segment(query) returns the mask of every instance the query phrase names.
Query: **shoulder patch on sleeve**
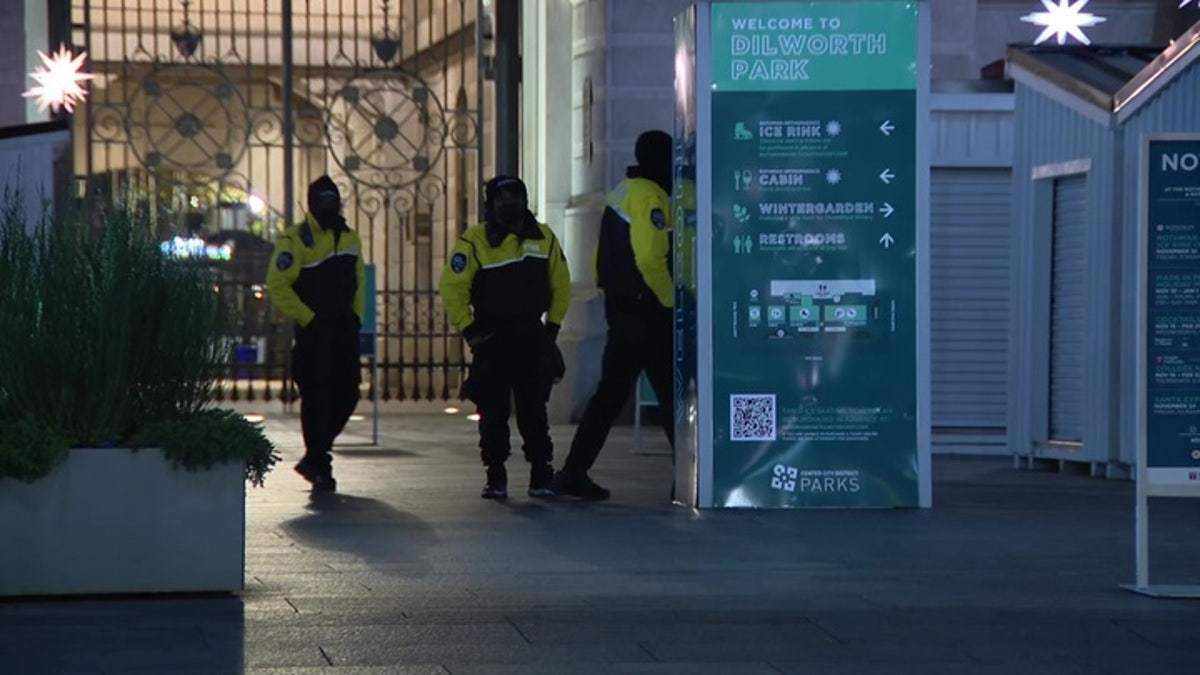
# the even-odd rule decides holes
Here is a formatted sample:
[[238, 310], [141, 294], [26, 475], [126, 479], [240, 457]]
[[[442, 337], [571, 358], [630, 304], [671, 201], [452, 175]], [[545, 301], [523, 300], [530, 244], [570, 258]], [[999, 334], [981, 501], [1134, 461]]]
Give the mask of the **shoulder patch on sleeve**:
[[656, 228], [661, 230], [666, 228], [667, 224], [667, 220], [665, 214], [661, 208], [654, 208], [650, 214], [650, 220]]
[[279, 271], [285, 271], [292, 267], [294, 259], [291, 253], [286, 251], [278, 253], [275, 263], [276, 267]]
[[453, 254], [450, 260], [449, 267], [456, 273], [461, 273], [466, 269], [468, 261], [466, 255], [460, 251]]

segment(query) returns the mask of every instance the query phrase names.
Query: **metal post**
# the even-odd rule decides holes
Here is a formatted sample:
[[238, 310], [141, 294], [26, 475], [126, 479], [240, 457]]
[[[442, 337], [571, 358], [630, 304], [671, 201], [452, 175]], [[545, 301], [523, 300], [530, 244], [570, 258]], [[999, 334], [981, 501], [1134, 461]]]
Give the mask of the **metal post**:
[[517, 175], [519, 171], [520, 112], [519, 98], [521, 79], [520, 40], [520, 0], [495, 0], [495, 50], [496, 146], [496, 174]]
[[[89, 95], [84, 103], [83, 109], [87, 121], [84, 141], [85, 153], [85, 165], [83, 170], [84, 202], [91, 206], [93, 195], [92, 173], [94, 168], [94, 149], [91, 134], [93, 123], [93, 96]], [[50, 13], [48, 17], [51, 33], [50, 37], [52, 48], [56, 47], [55, 40], [61, 38], [63, 42], [70, 43], [73, 30], [69, 30], [65, 36], [56, 36], [53, 31], [61, 30], [61, 23], [65, 20], [68, 26], [73, 26], [69, 7], [63, 7], [68, 3], [52, 3], [47, 7]], [[83, 30], [84, 48], [89, 54], [91, 59], [96, 57], [91, 50], [92, 18], [90, 0], [85, 0], [83, 8]], [[66, 9], [67, 15], [65, 19], [59, 16], [58, 11]], [[72, 131], [72, 143], [74, 143], [74, 131]], [[77, 168], [72, 168], [73, 173], [78, 172]], [[93, 90], [89, 84], [89, 93]], [[74, 152], [68, 153], [73, 156]]]
[[[294, 47], [293, 4], [292, 0], [282, 0], [282, 7], [282, 125], [284, 192], [283, 212], [285, 225], [290, 226], [295, 222], [295, 181], [294, 148], [295, 137], [293, 102], [294, 92]], [[281, 398], [286, 412], [292, 412], [294, 404], [292, 397], [289, 395]], [[284, 390], [290, 392], [290, 368], [285, 367]]]
[[1135, 507], [1135, 579], [1136, 589], [1147, 589], [1149, 585], [1149, 521], [1148, 500], [1144, 486], [1144, 468], [1139, 465], [1138, 470], [1139, 474]]
[[[484, 18], [485, 11], [483, 0], [476, 0], [476, 16], [480, 18], [475, 21], [476, 69], [476, 84], [473, 113], [479, 126], [476, 131], [475, 141], [478, 161], [475, 162], [475, 184], [476, 188], [473, 192], [475, 199], [475, 214], [480, 217], [483, 212], [484, 156], [483, 135], [483, 121], [485, 117], [484, 85], [485, 75], [488, 69], [484, 46], [486, 37], [484, 30]], [[462, 166], [466, 166], [465, 159], [462, 159]], [[465, 221], [462, 227], [467, 227]]]
[[293, 108], [294, 86], [293, 78], [294, 62], [294, 43], [292, 12], [293, 0], [282, 0], [282, 55], [283, 59], [282, 70], [282, 131], [284, 151], [283, 165], [285, 198], [283, 207], [285, 222], [289, 227], [294, 222], [295, 214], [293, 195], [295, 191], [294, 142], [294, 113]]
[[[71, 114], [61, 111], [51, 118], [62, 121], [69, 131], [69, 140], [65, 150], [56, 156], [54, 163], [53, 205], [55, 209], [66, 208], [68, 203], [76, 196], [75, 175], [74, 148], [76, 140], [76, 131], [70, 122]], [[74, 26], [70, 2], [48, 2], [46, 11], [48, 50], [56, 50], [60, 44], [74, 45]], [[89, 132], [91, 125], [91, 92], [89, 86], [89, 96], [80, 112], [86, 113], [88, 122], [82, 135], [87, 148], [86, 152], [90, 162], [91, 141]], [[90, 53], [90, 29], [87, 24], [90, 13], [90, 3], [85, 1], [83, 6], [84, 22], [77, 27], [83, 29], [84, 49]], [[89, 61], [88, 72], [93, 71]]]
[[[372, 436], [372, 446], [379, 446], [379, 411], [378, 358], [377, 351], [373, 346], [371, 359], [372, 363], [372, 400], [373, 409]], [[372, 340], [375, 340], [375, 334], [372, 334]]]

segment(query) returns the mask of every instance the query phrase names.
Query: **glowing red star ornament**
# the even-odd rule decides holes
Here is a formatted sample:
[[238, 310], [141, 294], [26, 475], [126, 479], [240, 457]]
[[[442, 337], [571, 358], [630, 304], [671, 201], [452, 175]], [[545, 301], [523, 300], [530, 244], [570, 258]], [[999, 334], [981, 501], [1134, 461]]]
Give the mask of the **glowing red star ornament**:
[[48, 108], [57, 113], [61, 108], [73, 113], [75, 105], [84, 100], [87, 94], [83, 84], [95, 76], [91, 74], [80, 72], [86, 58], [86, 52], [82, 52], [77, 56], [73, 56], [65, 46], [61, 46], [51, 57], [39, 50], [38, 53], [44, 64], [36, 68], [29, 76], [38, 84], [23, 93], [23, 97], [36, 97], [39, 111]]

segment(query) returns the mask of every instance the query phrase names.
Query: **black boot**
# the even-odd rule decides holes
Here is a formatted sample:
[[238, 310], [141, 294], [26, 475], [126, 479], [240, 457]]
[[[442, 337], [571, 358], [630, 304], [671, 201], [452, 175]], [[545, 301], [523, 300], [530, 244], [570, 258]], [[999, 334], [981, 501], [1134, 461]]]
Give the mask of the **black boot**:
[[501, 464], [487, 467], [487, 483], [481, 491], [481, 497], [487, 499], [503, 500], [508, 498], [507, 487], [507, 475], [505, 467]]
[[531, 463], [530, 478], [528, 492], [528, 496], [539, 498], [552, 498], [556, 494], [552, 488], [554, 473], [553, 467], [548, 463]]
[[601, 501], [608, 500], [611, 495], [610, 491], [597, 484], [586, 475], [574, 475], [560, 471], [556, 474], [551, 488], [557, 496], [575, 497], [585, 501]]

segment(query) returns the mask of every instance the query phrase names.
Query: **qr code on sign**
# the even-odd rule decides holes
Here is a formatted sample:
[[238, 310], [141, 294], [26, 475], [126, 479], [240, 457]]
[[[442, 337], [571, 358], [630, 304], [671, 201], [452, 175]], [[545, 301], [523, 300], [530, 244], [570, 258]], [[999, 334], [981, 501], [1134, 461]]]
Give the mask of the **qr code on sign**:
[[731, 441], [776, 441], [776, 397], [772, 394], [738, 394], [730, 396], [731, 408]]

